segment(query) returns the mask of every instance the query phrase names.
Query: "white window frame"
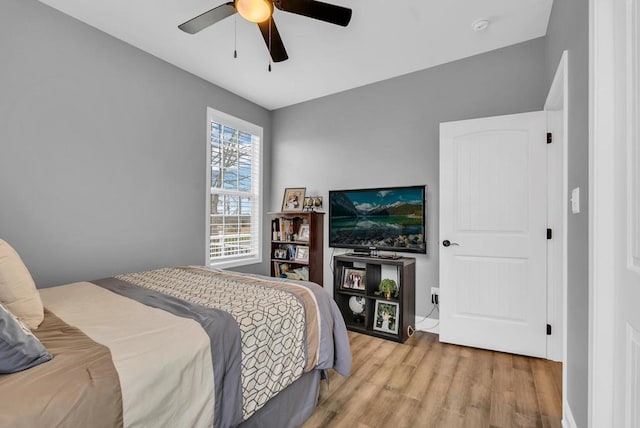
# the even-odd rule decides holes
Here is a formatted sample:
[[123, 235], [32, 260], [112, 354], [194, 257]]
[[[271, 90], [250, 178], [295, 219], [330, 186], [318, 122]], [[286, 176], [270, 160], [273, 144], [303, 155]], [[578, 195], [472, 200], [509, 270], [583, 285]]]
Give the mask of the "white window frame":
[[[263, 185], [263, 128], [259, 126], [217, 110], [207, 107], [206, 152], [206, 200], [205, 209], [206, 213], [205, 258], [207, 266], [219, 268], [227, 268], [258, 263], [262, 262], [262, 229]], [[253, 168], [257, 168], [257, 174], [253, 175], [252, 189], [255, 201], [251, 215], [255, 249], [252, 254], [228, 257], [223, 259], [211, 259], [211, 197], [212, 193], [211, 180], [211, 125], [212, 121], [250, 134], [259, 138], [259, 144], [257, 157], [258, 161], [253, 163]]]

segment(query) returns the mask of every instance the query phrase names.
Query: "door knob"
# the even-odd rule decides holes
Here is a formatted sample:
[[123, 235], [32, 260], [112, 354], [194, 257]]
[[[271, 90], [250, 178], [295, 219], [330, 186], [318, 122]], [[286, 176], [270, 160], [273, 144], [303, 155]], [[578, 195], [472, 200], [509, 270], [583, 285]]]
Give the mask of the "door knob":
[[444, 247], [448, 247], [452, 245], [459, 246], [459, 244], [457, 243], [451, 242], [448, 240], [444, 240], [442, 243]]

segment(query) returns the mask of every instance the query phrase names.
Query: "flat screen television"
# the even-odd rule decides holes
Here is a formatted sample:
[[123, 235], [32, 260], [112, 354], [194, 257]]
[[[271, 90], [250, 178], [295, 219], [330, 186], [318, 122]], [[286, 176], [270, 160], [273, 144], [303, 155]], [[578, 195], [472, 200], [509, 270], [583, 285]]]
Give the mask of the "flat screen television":
[[329, 247], [348, 248], [359, 252], [382, 251], [426, 253], [425, 222], [426, 201], [425, 203], [426, 186], [396, 187], [329, 191]]

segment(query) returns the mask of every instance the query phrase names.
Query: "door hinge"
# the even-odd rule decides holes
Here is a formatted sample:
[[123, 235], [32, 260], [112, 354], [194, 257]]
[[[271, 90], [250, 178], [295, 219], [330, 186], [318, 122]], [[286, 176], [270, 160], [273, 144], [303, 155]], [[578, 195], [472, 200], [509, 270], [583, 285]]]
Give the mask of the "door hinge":
[[547, 324], [546, 327], [546, 333], [547, 335], [551, 335], [552, 333], [552, 326], [549, 324]]
[[547, 229], [547, 240], [553, 239], [552, 238], [552, 229], [548, 228]]
[[547, 144], [551, 144], [553, 141], [552, 137], [552, 133], [549, 132], [545, 135], [547, 135]]

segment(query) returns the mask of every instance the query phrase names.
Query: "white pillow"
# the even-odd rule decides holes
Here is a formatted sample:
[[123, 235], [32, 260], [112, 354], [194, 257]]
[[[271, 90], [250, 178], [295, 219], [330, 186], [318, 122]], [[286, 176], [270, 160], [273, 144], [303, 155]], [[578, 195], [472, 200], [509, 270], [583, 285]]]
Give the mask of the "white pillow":
[[4, 305], [8, 310], [31, 329], [36, 329], [43, 320], [44, 316], [43, 309], [43, 305], [39, 293], [29, 272], [17, 253], [8, 243], [0, 238], [0, 303]]

